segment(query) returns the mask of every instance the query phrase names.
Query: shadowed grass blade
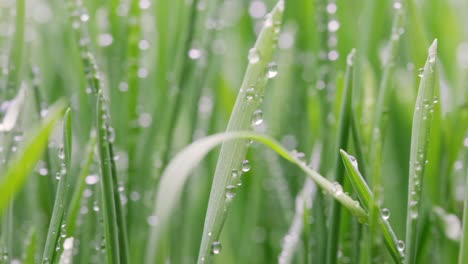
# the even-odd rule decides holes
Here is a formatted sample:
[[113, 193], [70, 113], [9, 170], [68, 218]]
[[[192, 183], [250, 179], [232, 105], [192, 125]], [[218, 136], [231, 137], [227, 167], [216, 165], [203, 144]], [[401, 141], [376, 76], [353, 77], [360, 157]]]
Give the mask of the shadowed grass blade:
[[428, 148], [430, 143], [429, 141], [431, 129], [433, 107], [436, 100], [434, 98], [435, 92], [437, 45], [437, 40], [434, 40], [429, 49], [426, 63], [421, 78], [413, 118], [411, 142], [408, 193], [406, 227], [406, 254], [405, 263], [412, 264], [416, 262], [417, 248], [417, 239], [418, 216], [421, 206], [421, 196], [422, 184], [424, 179]]
[[[373, 196], [372, 192], [359, 171], [357, 165], [357, 161], [351, 156], [344, 151], [340, 149], [341, 156], [344, 164], [351, 183], [358, 196], [359, 199], [366, 210], [370, 210], [368, 209], [371, 208], [370, 202], [375, 202]], [[380, 222], [381, 231], [384, 237], [385, 243], [393, 259], [397, 263], [401, 263], [404, 256], [402, 251], [398, 251], [398, 240], [392, 228], [389, 223], [386, 219], [382, 219]]]
[[[63, 149], [59, 150], [59, 154], [59, 158], [63, 160], [61, 164], [61, 168], [56, 177], [59, 182], [57, 189], [55, 201], [48, 231], [42, 259], [42, 262], [47, 263], [54, 263], [57, 258], [57, 248], [59, 245], [59, 239], [61, 232], [65, 208], [68, 201], [67, 197], [69, 192], [69, 181], [71, 157], [71, 109], [66, 110], [63, 125]], [[64, 154], [60, 154], [62, 150]]]
[[18, 151], [18, 153], [11, 163], [0, 183], [0, 212], [4, 209], [8, 202], [21, 188], [27, 177], [33, 169], [35, 165], [40, 158], [43, 151], [47, 146], [49, 136], [53, 128], [56, 121], [60, 119], [64, 110], [65, 106], [63, 101], [59, 101], [50, 108], [48, 116], [43, 121], [41, 126], [30, 135], [27, 140], [22, 151]]

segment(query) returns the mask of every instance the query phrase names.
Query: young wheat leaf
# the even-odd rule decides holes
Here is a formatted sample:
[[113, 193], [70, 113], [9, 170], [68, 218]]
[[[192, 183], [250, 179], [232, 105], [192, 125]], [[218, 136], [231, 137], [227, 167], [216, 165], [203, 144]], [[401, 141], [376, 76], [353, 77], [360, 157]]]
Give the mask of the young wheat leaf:
[[42, 153], [47, 146], [49, 136], [51, 133], [55, 123], [61, 118], [66, 104], [62, 101], [59, 101], [50, 108], [48, 116], [44, 120], [39, 128], [35, 130], [27, 139], [26, 143], [21, 151], [14, 157], [0, 183], [0, 213], [5, 207], [9, 201], [21, 188], [27, 177], [34, 168], [35, 165], [40, 158]]
[[[367, 210], [371, 207], [370, 202], [374, 201], [372, 192], [358, 169], [358, 165], [356, 159], [348, 154], [343, 150], [339, 150], [348, 175], [350, 181], [360, 200], [363, 207]], [[395, 263], [401, 263], [404, 256], [402, 251], [398, 251], [398, 240], [390, 224], [386, 219], [382, 219], [380, 222], [381, 231], [384, 236], [385, 245], [386, 245]]]
[[[351, 106], [352, 98], [354, 69], [353, 64], [355, 50], [353, 49], [347, 57], [347, 65], [340, 109], [338, 128], [337, 148], [340, 149], [347, 148], [349, 136], [351, 115]], [[329, 235], [327, 247], [327, 264], [333, 264], [337, 262], [339, 238], [340, 233], [341, 211], [341, 206], [335, 200], [332, 205], [332, 211], [330, 216]], [[344, 176], [344, 169], [339, 152], [337, 149], [336, 154], [334, 167], [335, 175], [335, 180], [337, 184], [343, 184]]]
[[[227, 126], [226, 132], [248, 130], [253, 125], [259, 125], [262, 121], [262, 112], [258, 109], [261, 101], [259, 98], [263, 97], [264, 91], [268, 78], [271, 78], [277, 75], [276, 65], [271, 62], [276, 45], [284, 9], [284, 1], [280, 0], [273, 9], [267, 16], [254, 47], [250, 49], [248, 54], [249, 64], [246, 70], [243, 81]], [[222, 145], [214, 175], [203, 231], [199, 253], [198, 262], [210, 263], [212, 256], [212, 246], [217, 251], [216, 246], [219, 242], [219, 237], [230, 206], [230, 200], [225, 193], [226, 188], [237, 186], [241, 177], [231, 177], [232, 171], [234, 169], [240, 170], [241, 165], [244, 161], [247, 150], [247, 144], [243, 141], [232, 141]]]
[[406, 254], [405, 263], [412, 264], [416, 262], [417, 248], [417, 236], [418, 216], [421, 206], [420, 200], [421, 196], [422, 185], [424, 177], [431, 130], [432, 118], [432, 114], [434, 103], [436, 72], [437, 42], [437, 38], [429, 48], [428, 55], [420, 83], [413, 117], [411, 143], [408, 194], [406, 226]]
[[101, 173], [100, 187], [101, 187], [105, 233], [107, 259], [108, 263], [121, 263], [119, 243], [119, 228], [117, 222], [117, 214], [115, 204], [116, 204], [114, 191], [115, 191], [111, 168], [111, 159], [108, 142], [109, 138], [108, 131], [108, 110], [103, 98], [102, 91], [100, 91], [97, 98], [97, 114], [98, 144], [98, 148]]
[[68, 180], [70, 172], [71, 150], [71, 110], [67, 109], [63, 122], [63, 160], [61, 165], [61, 169], [58, 173], [58, 177], [59, 183], [57, 188], [56, 197], [51, 218], [44, 249], [42, 261], [46, 263], [55, 263], [57, 256], [57, 247], [59, 247], [59, 238], [61, 234], [63, 219], [69, 191], [69, 184]]
[[94, 156], [94, 151], [96, 144], [96, 137], [95, 133], [92, 133], [88, 143], [87, 148], [86, 156], [79, 178], [78, 178], [75, 190], [73, 194], [66, 220], [67, 226], [67, 235], [71, 236], [75, 236], [75, 229], [77, 216], [80, 208], [81, 201], [82, 195], [86, 185], [85, 180], [89, 173], [89, 169]]
[[[296, 165], [301, 169], [324, 191], [330, 194], [354, 215], [361, 222], [366, 222], [367, 218], [367, 214], [361, 207], [358, 201], [354, 200], [344, 193], [336, 191], [338, 187], [310, 168], [302, 161], [298, 159], [283, 147], [275, 140], [267, 136], [251, 132], [230, 132], [226, 133], [216, 134], [196, 141], [177, 154], [168, 165], [162, 175], [157, 194], [155, 206], [153, 214], [158, 220], [156, 225], [152, 229], [148, 250], [153, 250], [157, 248], [157, 244], [167, 230], [171, 215], [175, 209], [184, 185], [191, 173], [209, 151], [214, 148], [219, 144], [241, 139], [251, 139], [259, 142], [265, 145], [290, 162]], [[223, 190], [223, 195], [225, 195], [227, 190]]]

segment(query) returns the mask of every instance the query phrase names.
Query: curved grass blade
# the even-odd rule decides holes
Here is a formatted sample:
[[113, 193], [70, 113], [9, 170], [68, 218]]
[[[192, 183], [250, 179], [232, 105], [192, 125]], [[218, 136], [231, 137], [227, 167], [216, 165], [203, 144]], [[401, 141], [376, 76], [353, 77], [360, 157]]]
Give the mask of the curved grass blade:
[[409, 181], [408, 190], [407, 214], [406, 221], [406, 254], [405, 263], [412, 264], [416, 262], [417, 248], [417, 239], [418, 216], [421, 206], [421, 195], [422, 185], [425, 174], [425, 170], [432, 120], [432, 113], [433, 109], [435, 92], [437, 44], [437, 38], [429, 48], [427, 59], [421, 79], [413, 117], [410, 157]]
[[[338, 136], [337, 145], [338, 149], [347, 148], [350, 128], [351, 112], [352, 112], [351, 107], [354, 69], [353, 64], [355, 50], [353, 49], [349, 54], [347, 58], [347, 66], [346, 71], [343, 91], [340, 109], [340, 113], [338, 127]], [[341, 206], [335, 200], [332, 205], [329, 227], [329, 234], [327, 248], [327, 264], [333, 264], [337, 262], [340, 230], [341, 214]], [[336, 153], [334, 168], [335, 172], [335, 181], [340, 184], [343, 184], [345, 171], [338, 151]]]
[[[369, 210], [371, 202], [375, 202], [374, 199], [373, 194], [370, 189], [360, 172], [357, 166], [357, 161], [351, 156], [343, 150], [339, 150], [348, 175], [351, 183], [358, 196], [359, 199], [365, 210]], [[402, 251], [398, 251], [398, 240], [390, 224], [387, 220], [382, 219], [380, 222], [381, 231], [384, 237], [385, 244], [388, 249], [390, 254], [395, 262], [396, 263], [401, 263], [404, 256]]]
[[41, 126], [30, 135], [23, 148], [14, 158], [2, 179], [0, 183], [0, 213], [5, 207], [9, 201], [21, 188], [27, 177], [33, 169], [35, 165], [40, 158], [43, 151], [47, 146], [49, 136], [54, 126], [55, 122], [61, 118], [65, 105], [63, 101], [59, 101], [50, 108], [48, 116], [43, 121]]
[[[157, 217], [158, 221], [156, 225], [152, 228], [149, 249], [155, 249], [158, 242], [164, 236], [172, 214], [180, 197], [184, 184], [193, 170], [206, 154], [218, 145], [224, 142], [242, 139], [251, 139], [259, 142], [265, 145], [290, 162], [296, 165], [306, 173], [308, 177], [312, 180], [324, 191], [330, 194], [354, 215], [359, 221], [363, 223], [367, 221], [367, 214], [361, 207], [358, 201], [357, 202], [341, 191], [341, 186], [330, 182], [314, 170], [310, 168], [303, 162], [290, 153], [275, 140], [267, 136], [251, 132], [231, 132], [227, 133], [216, 134], [196, 141], [175, 156], [163, 172], [157, 194], [153, 215]], [[226, 191], [224, 188], [223, 194], [225, 197]]]
[[75, 191], [73, 195], [67, 215], [67, 221], [66, 219], [67, 227], [67, 236], [75, 236], [75, 229], [77, 216], [79, 211], [80, 205], [82, 199], [82, 195], [86, 185], [85, 183], [85, 179], [88, 175], [90, 166], [92, 162], [94, 155], [94, 151], [96, 144], [96, 133], [91, 133], [90, 139], [88, 143], [85, 161], [84, 161], [82, 169], [76, 185]]
[[[246, 70], [245, 75], [226, 129], [227, 132], [235, 131], [248, 130], [251, 126], [261, 122], [261, 110], [258, 109], [261, 100], [257, 100], [263, 96], [265, 87], [268, 79], [277, 74], [276, 69], [273, 70], [268, 67], [276, 67], [276, 65], [269, 64], [272, 59], [280, 29], [281, 22], [284, 9], [284, 1], [280, 0], [273, 9], [267, 16], [254, 47], [249, 52], [249, 64]], [[213, 243], [218, 240], [231, 203], [226, 199], [225, 190], [228, 186], [236, 186], [240, 181], [240, 177], [232, 177], [232, 171], [236, 170], [240, 171], [241, 164], [243, 163], [247, 152], [247, 144], [243, 141], [234, 141], [222, 145], [213, 179], [205, 221], [199, 253], [198, 260], [200, 262], [206, 261], [208, 264], [211, 260], [211, 252]], [[250, 95], [253, 96], [253, 100], [248, 99]]]
[[57, 256], [57, 248], [61, 231], [66, 204], [68, 200], [69, 186], [68, 178], [70, 174], [71, 152], [71, 111], [69, 107], [65, 113], [63, 124], [63, 163], [61, 165], [61, 169], [58, 173], [58, 177], [59, 183], [57, 189], [56, 197], [48, 231], [42, 259], [42, 262], [47, 263], [55, 263]]
[[103, 210], [103, 216], [105, 232], [106, 250], [107, 259], [108, 263], [121, 263], [119, 240], [119, 228], [117, 222], [116, 202], [121, 202], [115, 200], [116, 195], [114, 193], [115, 190], [114, 185], [111, 168], [111, 158], [109, 152], [109, 146], [108, 142], [109, 138], [108, 131], [108, 111], [103, 98], [102, 91], [98, 92], [96, 118], [97, 119], [98, 137], [98, 148], [101, 173], [100, 187], [101, 187]]

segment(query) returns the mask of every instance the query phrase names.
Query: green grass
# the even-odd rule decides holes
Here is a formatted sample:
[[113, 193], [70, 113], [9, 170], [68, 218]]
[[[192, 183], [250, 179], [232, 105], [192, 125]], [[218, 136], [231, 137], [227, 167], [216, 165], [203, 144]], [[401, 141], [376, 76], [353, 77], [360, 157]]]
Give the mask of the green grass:
[[468, 194], [468, 150], [468, 34], [466, 30], [468, 6], [464, 1], [368, 0], [279, 0], [153, 0], [108, 1], [76, 0], [13, 0], [0, 2], [0, 264], [21, 263], [323, 263], [333, 264], [358, 263], [468, 263]]

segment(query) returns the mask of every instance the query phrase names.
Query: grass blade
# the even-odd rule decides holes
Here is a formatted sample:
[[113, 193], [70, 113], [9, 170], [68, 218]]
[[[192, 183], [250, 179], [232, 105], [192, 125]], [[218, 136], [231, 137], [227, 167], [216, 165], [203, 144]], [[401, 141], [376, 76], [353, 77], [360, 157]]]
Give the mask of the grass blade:
[[22, 65], [23, 49], [24, 42], [25, 22], [25, 0], [16, 0], [16, 7], [15, 30], [12, 44], [9, 57], [8, 68], [9, 69], [6, 90], [6, 97], [11, 98], [18, 90], [18, 85], [20, 77]]
[[437, 40], [434, 40], [428, 51], [428, 56], [421, 79], [413, 118], [411, 142], [409, 178], [407, 211], [406, 224], [406, 254], [405, 263], [412, 264], [416, 262], [417, 248], [417, 236], [418, 216], [421, 206], [420, 202], [423, 179], [424, 179], [427, 154], [431, 129], [432, 117], [432, 111], [434, 103], [436, 72]]
[[[347, 58], [347, 66], [340, 110], [340, 117], [338, 125], [338, 136], [337, 145], [338, 149], [347, 148], [350, 128], [351, 112], [351, 107], [354, 69], [353, 62], [355, 50], [352, 50]], [[327, 249], [327, 264], [333, 264], [337, 262], [341, 215], [341, 206], [335, 200], [332, 205], [332, 211], [330, 216], [329, 235]], [[343, 184], [345, 171], [338, 151], [335, 160], [335, 181], [340, 184]]]
[[65, 106], [63, 101], [58, 102], [52, 106], [47, 117], [43, 121], [41, 126], [30, 135], [22, 151], [19, 151], [16, 157], [14, 158], [2, 179], [0, 183], [0, 212], [4, 209], [8, 202], [21, 188], [30, 172], [33, 170], [34, 166], [40, 158], [43, 151], [47, 146], [48, 139], [57, 120], [62, 116]]
[[111, 160], [108, 142], [109, 138], [108, 131], [108, 122], [109, 114], [103, 98], [102, 91], [100, 91], [97, 100], [97, 113], [98, 143], [98, 148], [100, 164], [101, 176], [100, 182], [103, 208], [103, 216], [105, 231], [106, 249], [107, 259], [108, 263], [121, 263], [119, 241], [119, 228], [117, 222], [116, 202], [120, 202], [115, 200], [116, 195], [114, 193], [115, 190], [114, 185], [111, 168]]
[[[216, 134], [196, 141], [187, 147], [173, 158], [163, 173], [157, 193], [156, 202], [153, 214], [158, 218], [158, 223], [152, 229], [149, 248], [152, 249], [156, 248], [156, 243], [163, 237], [169, 223], [170, 217], [175, 209], [185, 183], [195, 167], [210, 150], [222, 143], [242, 139], [251, 139], [259, 142], [265, 145], [290, 162], [296, 165], [302, 170], [324, 191], [330, 194], [354, 215], [361, 222], [367, 222], [367, 214], [360, 206], [359, 202], [354, 200], [341, 191], [341, 186], [329, 181], [315, 171], [310, 168], [302, 161], [289, 152], [276, 141], [268, 136], [250, 132], [232, 132], [228, 133]], [[226, 190], [223, 190], [223, 195], [226, 195]]]
[[[344, 151], [340, 149], [340, 153], [348, 175], [351, 183], [353, 187], [356, 192], [361, 203], [366, 210], [369, 210], [371, 207], [370, 203], [375, 201], [373, 197], [373, 194], [364, 179], [357, 167], [357, 161], [351, 156]], [[398, 250], [398, 240], [392, 228], [387, 220], [382, 219], [380, 222], [381, 231], [384, 237], [385, 244], [389, 250], [389, 252], [396, 264], [397, 263], [401, 263], [404, 256], [402, 251]]]
[[[266, 83], [270, 73], [276, 75], [276, 68], [273, 72], [266, 68], [274, 65], [270, 64], [274, 52], [284, 9], [284, 1], [280, 0], [267, 17], [263, 27], [254, 46], [249, 52], [249, 63], [226, 130], [228, 132], [246, 130], [262, 121], [261, 112], [258, 108], [260, 104], [259, 98], [263, 96]], [[240, 170], [241, 165], [244, 161], [247, 150], [247, 144], [241, 140], [236, 142], [230, 142], [222, 145], [218, 160], [213, 180], [203, 231], [202, 240], [199, 252], [198, 261], [201, 262], [205, 261], [209, 263], [211, 259], [212, 244], [218, 242], [230, 203], [226, 198], [225, 189], [229, 186], [236, 186], [240, 181], [240, 177], [232, 177], [232, 170]], [[253, 96], [254, 100], [249, 100], [249, 94]]]
[[96, 144], [96, 137], [95, 133], [91, 133], [91, 136], [87, 148], [86, 157], [76, 185], [76, 186], [70, 205], [69, 210], [67, 214], [67, 221], [66, 219], [67, 227], [67, 236], [75, 236], [75, 231], [76, 221], [80, 206], [84, 189], [86, 185], [85, 180], [88, 175], [90, 166], [92, 162], [94, 156], [94, 152]]
[[69, 191], [69, 181], [71, 157], [71, 109], [66, 110], [63, 123], [63, 162], [61, 165], [61, 170], [57, 173], [59, 182], [54, 205], [47, 236], [46, 242], [43, 253], [42, 262], [47, 263], [55, 263], [57, 256], [57, 248], [59, 245], [59, 241], [66, 204], [68, 200], [67, 198]]

